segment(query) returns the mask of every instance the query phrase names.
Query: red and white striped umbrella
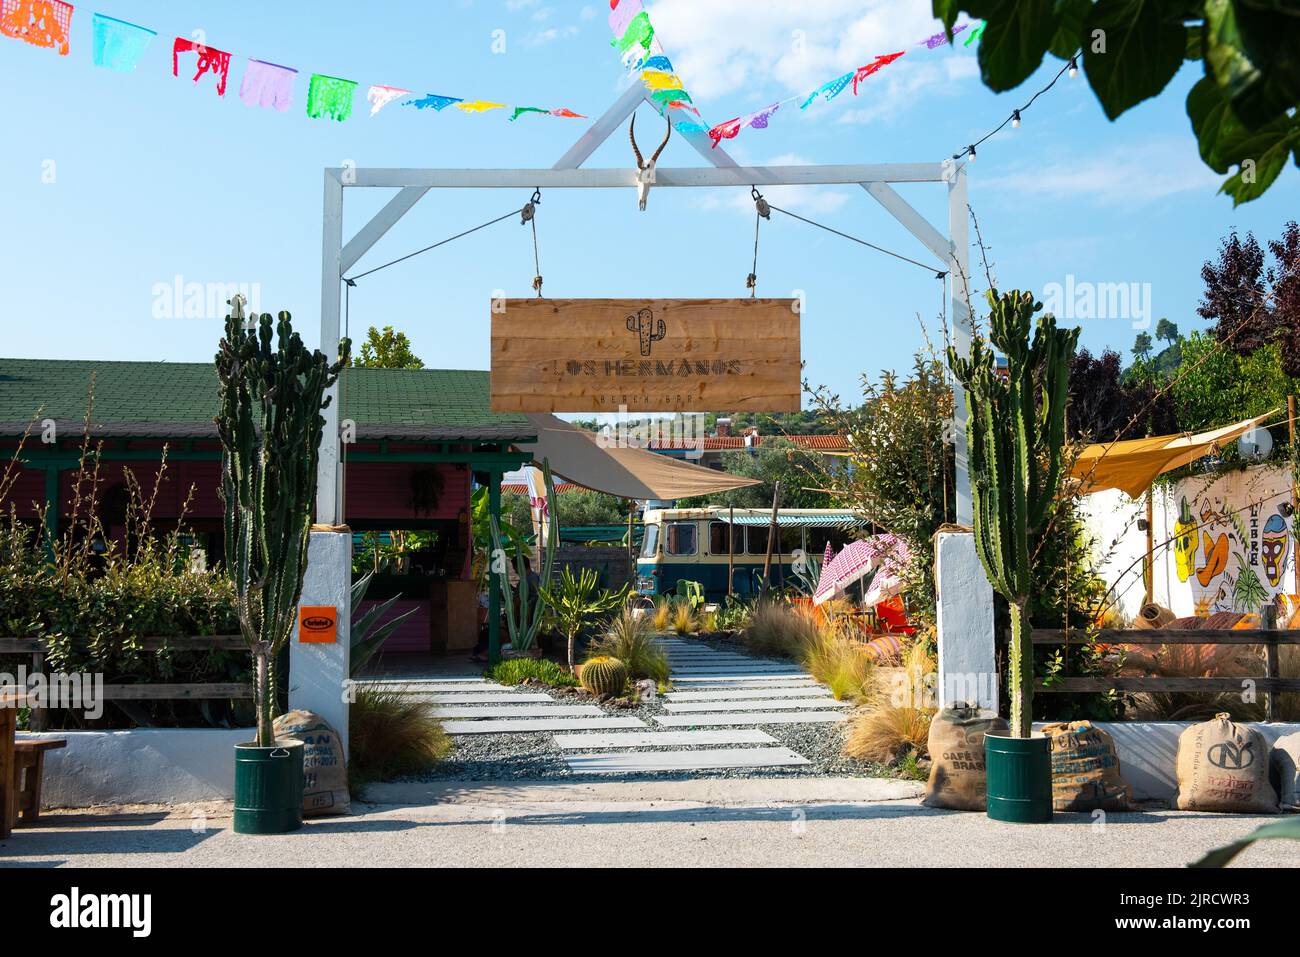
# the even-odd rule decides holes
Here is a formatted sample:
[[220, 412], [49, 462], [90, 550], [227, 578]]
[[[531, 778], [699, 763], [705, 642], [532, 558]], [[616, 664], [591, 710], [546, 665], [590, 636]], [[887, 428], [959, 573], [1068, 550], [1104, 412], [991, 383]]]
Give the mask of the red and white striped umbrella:
[[[850, 543], [831, 559], [823, 564], [818, 586], [813, 597], [813, 605], [819, 605], [833, 598], [842, 597], [851, 586], [873, 571], [880, 569], [880, 574], [896, 583], [900, 591], [899, 573], [908, 560], [910, 554], [905, 544], [893, 534], [883, 534]], [[899, 592], [893, 590], [886, 598]], [[884, 598], [876, 598], [872, 605]], [[874, 579], [872, 593], [876, 592]]]

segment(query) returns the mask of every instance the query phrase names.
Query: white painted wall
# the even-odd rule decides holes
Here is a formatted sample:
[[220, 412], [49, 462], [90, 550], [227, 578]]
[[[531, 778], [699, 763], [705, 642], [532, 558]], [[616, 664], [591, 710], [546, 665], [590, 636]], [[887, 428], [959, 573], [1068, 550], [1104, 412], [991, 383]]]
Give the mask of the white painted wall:
[[998, 677], [994, 646], [994, 618], [993, 591], [977, 554], [973, 534], [941, 532], [936, 538], [936, 569], [939, 704], [943, 706], [959, 702], [977, 704], [996, 713]]
[[46, 752], [42, 803], [48, 807], [82, 807], [124, 804], [167, 804], [233, 799], [235, 745], [253, 740], [256, 730], [250, 729], [135, 729], [115, 731], [81, 731], [20, 734], [18, 739], [61, 738], [67, 740], [67, 748]]
[[312, 531], [310, 536], [308, 562], [300, 604], [304, 606], [335, 606], [337, 610], [337, 641], [333, 644], [303, 644], [295, 633], [290, 642], [289, 710], [312, 710], [338, 732], [344, 754], [347, 754], [349, 723], [348, 682], [350, 674], [350, 652], [351, 532]]
[[[1177, 792], [1176, 761], [1179, 736], [1195, 722], [1170, 721], [1166, 722], [1095, 722], [1096, 726], [1108, 732], [1114, 740], [1122, 777], [1132, 786], [1135, 800], [1158, 799], [1172, 801]], [[1251, 724], [1263, 734], [1270, 746], [1281, 736], [1300, 730], [1300, 724], [1295, 723]], [[1035, 724], [1037, 730], [1042, 724]]]

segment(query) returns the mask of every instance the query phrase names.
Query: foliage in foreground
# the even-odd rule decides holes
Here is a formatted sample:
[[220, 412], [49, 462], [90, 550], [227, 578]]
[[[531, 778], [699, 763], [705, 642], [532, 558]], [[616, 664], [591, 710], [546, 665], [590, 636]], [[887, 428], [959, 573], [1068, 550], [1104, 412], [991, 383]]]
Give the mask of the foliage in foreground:
[[349, 727], [349, 781], [355, 785], [388, 780], [424, 771], [435, 765], [450, 753], [452, 744], [438, 720], [432, 716], [430, 706], [416, 696], [362, 686], [350, 708]]
[[486, 679], [499, 684], [512, 686], [517, 685], [528, 679], [533, 679], [554, 687], [575, 687], [578, 683], [576, 677], [560, 664], [546, 659], [524, 658], [510, 658], [502, 661], [483, 673]]
[[1026, 3], [990, 3], [973, 0], [932, 0], [934, 12], [950, 30], [962, 12], [985, 21], [977, 56], [984, 84], [996, 93], [1014, 89], [1035, 73], [1048, 53], [1062, 61], [1077, 57], [1106, 116], [1113, 121], [1136, 105], [1165, 91], [1186, 61], [1203, 61], [1204, 75], [1187, 94], [1186, 110], [1203, 162], [1220, 175], [1232, 174], [1219, 189], [1239, 204], [1262, 196], [1293, 157], [1300, 137], [1300, 56], [1300, 21], [1293, 4], [1258, 0], [1213, 0], [1166, 3], [1072, 0]]
[[1225, 867], [1240, 853], [1258, 840], [1278, 839], [1300, 840], [1300, 818], [1294, 817], [1264, 825], [1243, 839], [1213, 850], [1189, 866], [1195, 868], [1216, 868]]

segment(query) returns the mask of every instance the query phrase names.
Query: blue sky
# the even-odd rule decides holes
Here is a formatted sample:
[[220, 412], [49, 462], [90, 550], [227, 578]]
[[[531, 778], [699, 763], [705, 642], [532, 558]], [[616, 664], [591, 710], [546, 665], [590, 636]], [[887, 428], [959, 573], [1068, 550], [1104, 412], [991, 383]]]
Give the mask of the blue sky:
[[[77, 9], [67, 58], [0, 37], [0, 189], [0, 257], [8, 274], [0, 353], [6, 356], [203, 361], [212, 357], [221, 318], [157, 318], [157, 286], [175, 282], [258, 284], [263, 310], [290, 309], [309, 342], [317, 340], [323, 166], [549, 167], [586, 127], [578, 120], [422, 111], [394, 104], [371, 120], [363, 94], [369, 84], [599, 115], [628, 83], [606, 26], [607, 3], [512, 0], [283, 3], [109, 0]], [[1200, 66], [1188, 65], [1165, 93], [1110, 124], [1082, 79], [1064, 79], [1011, 129], [985, 144], [971, 170], [971, 198], [1002, 285], [1036, 289], [1068, 282], [1149, 284], [1152, 314], [1195, 329], [1200, 266], [1232, 227], [1273, 238], [1300, 206], [1300, 174], [1290, 167], [1264, 199], [1234, 211], [1198, 158], [1182, 105]], [[659, 0], [646, 3], [665, 47], [708, 121], [715, 123], [801, 91], [933, 31], [928, 1]], [[551, 296], [740, 296], [752, 262], [753, 214], [746, 191], [660, 190], [640, 214], [632, 190], [546, 193], [537, 215], [545, 289]], [[1018, 92], [996, 97], [978, 82], [972, 47], [911, 55], [820, 109], [780, 111], [766, 130], [748, 130], [726, 146], [743, 163], [940, 161], [997, 124], [1060, 67], [1052, 60]], [[905, 367], [921, 341], [917, 315], [934, 330], [941, 296], [931, 274], [780, 217], [763, 227], [758, 271], [760, 296], [806, 291], [802, 349], [809, 377], [851, 396], [860, 373]], [[508, 222], [362, 281], [352, 295], [352, 330], [391, 323], [406, 332], [429, 367], [486, 368], [491, 291], [528, 296], [533, 272], [528, 230]], [[516, 191], [449, 191], [426, 198], [357, 268], [368, 268], [515, 208], [528, 197]], [[775, 191], [780, 204], [918, 259], [922, 248], [858, 188]], [[132, 75], [95, 69], [90, 58], [90, 16], [96, 11], [156, 29], [159, 34]], [[227, 96], [171, 75], [170, 40], [196, 31], [235, 56]], [[245, 107], [236, 96], [246, 55], [296, 67], [303, 76], [289, 114]], [[360, 83], [354, 117], [342, 124], [305, 117], [305, 77], [315, 71]], [[1084, 318], [1084, 346], [1129, 349], [1136, 334], [1130, 319]], [[899, 187], [937, 225], [946, 227], [946, 203], [940, 186]], [[349, 191], [348, 234], [384, 202], [382, 191]], [[586, 165], [628, 167], [631, 153], [619, 132]], [[660, 164], [699, 165], [691, 147], [675, 140]], [[646, 140], [658, 125], [643, 107]]]

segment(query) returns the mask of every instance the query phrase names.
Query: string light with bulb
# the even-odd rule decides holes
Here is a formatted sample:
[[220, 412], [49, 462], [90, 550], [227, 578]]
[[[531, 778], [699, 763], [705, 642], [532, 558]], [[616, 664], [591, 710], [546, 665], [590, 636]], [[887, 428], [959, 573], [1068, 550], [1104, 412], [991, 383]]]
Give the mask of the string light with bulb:
[[1053, 88], [1063, 75], [1068, 73], [1071, 78], [1077, 77], [1079, 72], [1078, 61], [1079, 54], [1075, 53], [1048, 84], [1037, 92], [1023, 105], [1013, 111], [1002, 123], [985, 135], [952, 156], [953, 161], [965, 158], [972, 163], [976, 158], [976, 151], [978, 147], [1009, 125], [1013, 128], [1020, 128], [1022, 121], [1022, 113], [1030, 108], [1038, 98]]

